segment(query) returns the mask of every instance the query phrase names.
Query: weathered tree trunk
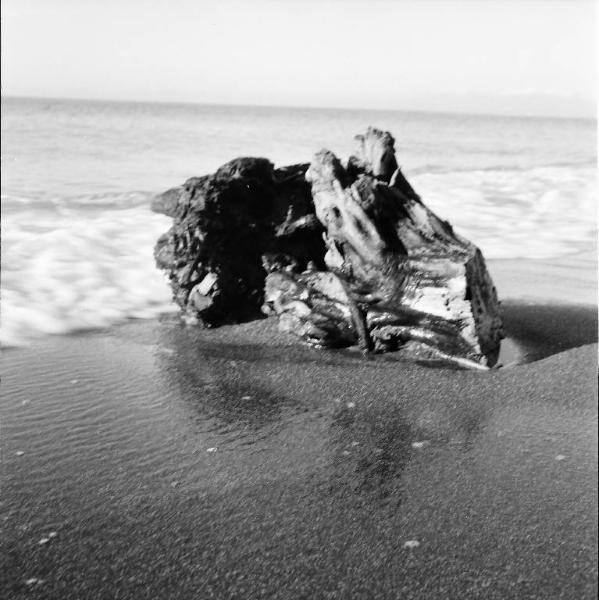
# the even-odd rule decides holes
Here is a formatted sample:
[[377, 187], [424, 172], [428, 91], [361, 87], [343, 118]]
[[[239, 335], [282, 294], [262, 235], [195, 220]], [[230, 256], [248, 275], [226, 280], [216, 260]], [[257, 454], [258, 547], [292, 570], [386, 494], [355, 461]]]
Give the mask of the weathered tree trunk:
[[[307, 280], [297, 279], [297, 291], [288, 284], [283, 290], [273, 274], [266, 280], [266, 304], [284, 319], [285, 327], [291, 329], [312, 343], [334, 346], [357, 340], [364, 350], [400, 350], [405, 356], [448, 359], [475, 365], [493, 365], [497, 359], [502, 331], [497, 295], [480, 252], [474, 245], [454, 233], [450, 225], [437, 217], [424, 206], [399, 169], [393, 151], [393, 138], [387, 133], [370, 128], [364, 136], [358, 136], [358, 155], [349, 159], [347, 170], [331, 152], [323, 151], [316, 155], [306, 175], [311, 183], [316, 215], [326, 229], [326, 266], [340, 281], [334, 284], [329, 274], [311, 274]], [[323, 317], [334, 307], [336, 317], [325, 323]], [[341, 314], [344, 322], [339, 324]]]
[[158, 240], [155, 250], [156, 265], [168, 272], [174, 299], [181, 307], [184, 318], [189, 321], [196, 321], [208, 326], [260, 317], [264, 292], [264, 282], [267, 272], [284, 269], [301, 272], [310, 262], [323, 268], [324, 245], [322, 239], [322, 226], [315, 217], [309, 186], [305, 180], [306, 165], [296, 165], [276, 170], [266, 158], [240, 158], [223, 165], [213, 175], [191, 178], [184, 185], [161, 194], [153, 201], [152, 210], [174, 217], [173, 227]]
[[275, 169], [267, 159], [243, 158], [226, 163], [213, 175], [196, 178], [155, 198], [153, 209], [173, 217], [174, 225], [158, 242], [154, 253], [159, 267], [168, 271], [174, 296], [186, 317], [211, 325], [257, 317], [259, 310], [279, 316], [281, 329], [295, 333], [313, 345], [335, 347], [359, 344], [363, 351], [398, 351], [403, 357], [448, 360], [471, 366], [492, 366], [497, 360], [502, 332], [497, 296], [480, 251], [427, 209], [397, 166], [392, 135], [369, 127], [365, 135], [357, 136], [357, 151], [344, 167], [330, 151], [319, 151], [311, 164]]

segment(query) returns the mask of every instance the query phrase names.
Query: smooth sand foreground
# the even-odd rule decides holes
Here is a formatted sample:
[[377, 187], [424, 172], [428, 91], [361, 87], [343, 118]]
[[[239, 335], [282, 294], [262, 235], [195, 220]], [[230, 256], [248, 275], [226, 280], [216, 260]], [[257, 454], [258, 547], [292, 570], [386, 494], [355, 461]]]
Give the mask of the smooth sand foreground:
[[505, 321], [520, 359], [545, 359], [485, 373], [432, 368], [386, 360], [366, 360], [349, 352], [322, 352], [308, 349], [278, 332], [272, 320], [203, 331], [182, 328], [170, 319], [159, 323], [134, 323], [104, 332], [48, 339], [30, 348], [5, 352], [2, 415], [2, 473], [0, 598], [117, 598], [378, 598], [591, 599], [597, 595], [597, 448], [596, 355], [597, 319], [594, 307], [537, 306], [507, 302]]

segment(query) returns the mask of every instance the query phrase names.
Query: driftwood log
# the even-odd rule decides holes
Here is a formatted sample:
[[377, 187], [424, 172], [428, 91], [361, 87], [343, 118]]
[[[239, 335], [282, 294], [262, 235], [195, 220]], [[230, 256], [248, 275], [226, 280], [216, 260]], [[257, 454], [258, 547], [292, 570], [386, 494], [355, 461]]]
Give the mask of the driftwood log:
[[311, 164], [275, 169], [268, 160], [247, 158], [232, 160], [210, 176], [194, 178], [156, 198], [152, 208], [175, 218], [173, 227], [157, 243], [155, 255], [158, 266], [168, 271], [175, 300], [181, 305], [185, 316], [211, 326], [256, 317], [261, 306], [264, 313], [277, 315], [282, 329], [296, 334], [314, 346], [343, 347], [357, 344], [366, 352], [396, 351], [406, 358], [441, 359], [468, 366], [490, 367], [496, 362], [503, 332], [497, 295], [479, 248], [456, 234], [449, 223], [438, 218], [422, 202], [397, 165], [392, 135], [369, 127], [365, 135], [357, 136], [357, 150], [344, 166], [334, 154], [324, 150], [316, 154]]
[[316, 218], [309, 185], [305, 179], [307, 164], [275, 169], [269, 160], [261, 158], [239, 158], [226, 163], [212, 175], [191, 178], [182, 185], [156, 197], [151, 209], [174, 218], [173, 226], [157, 242], [154, 255], [158, 267], [167, 271], [174, 299], [181, 307], [184, 319], [212, 326], [260, 317], [264, 294], [264, 283], [267, 272], [287, 269], [301, 273], [310, 263], [324, 270], [324, 255], [323, 228]]

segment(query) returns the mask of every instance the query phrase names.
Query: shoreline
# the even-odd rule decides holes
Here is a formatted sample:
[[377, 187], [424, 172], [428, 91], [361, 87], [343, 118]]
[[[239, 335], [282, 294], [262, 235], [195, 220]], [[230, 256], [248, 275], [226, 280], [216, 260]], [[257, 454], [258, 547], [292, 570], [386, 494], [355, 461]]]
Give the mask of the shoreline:
[[598, 307], [598, 269], [597, 248], [594, 248], [564, 256], [546, 259], [491, 259], [487, 260], [489, 270], [502, 301], [511, 302], [524, 302], [544, 305], [548, 304], [583, 305]]
[[[503, 340], [497, 365], [490, 370], [524, 365], [564, 351], [597, 342], [598, 315], [596, 305], [583, 301], [568, 303], [555, 299], [543, 301], [530, 296], [517, 299], [510, 298], [501, 301], [506, 336]], [[123, 332], [147, 332], [166, 325], [174, 330], [184, 330], [201, 340], [218, 339], [231, 346], [249, 344], [257, 348], [262, 345], [266, 348], [272, 345], [294, 348], [299, 352], [305, 351], [317, 353], [326, 359], [326, 355], [362, 359], [356, 347], [337, 349], [314, 349], [292, 334], [279, 331], [277, 318], [272, 316], [240, 323], [205, 329], [184, 324], [176, 312], [167, 312], [154, 319], [131, 319], [105, 327], [86, 328], [61, 334], [48, 335], [30, 341], [25, 345], [4, 346], [3, 351], [10, 356], [15, 353], [35, 353], [37, 349], [50, 347], [59, 340], [82, 340], [89, 338], [92, 344], [94, 337], [121, 337]], [[368, 360], [401, 364], [415, 362], [398, 358], [395, 352], [379, 354], [372, 354]], [[448, 362], [442, 368], [451, 370], [457, 367]], [[436, 366], [434, 361], [423, 365]], [[553, 327], [547, 328], [549, 322]]]
[[[557, 258], [545, 259], [488, 259], [486, 263], [499, 294], [499, 299], [504, 306], [511, 307], [515, 305], [569, 307], [568, 310], [577, 307], [590, 311], [597, 310], [598, 300], [598, 269], [597, 254], [595, 250], [590, 249]], [[55, 334], [39, 334], [39, 337], [31, 337], [16, 341], [12, 338], [9, 344], [2, 342], [3, 350], [12, 351], [27, 348], [32, 348], [48, 339], [56, 337], [91, 334], [125, 326], [132, 323], [143, 322], [149, 323], [155, 320], [167, 319], [178, 313], [175, 306], [170, 310], [150, 319], [127, 318], [103, 327], [85, 327]], [[513, 356], [516, 349], [510, 347], [508, 354]]]

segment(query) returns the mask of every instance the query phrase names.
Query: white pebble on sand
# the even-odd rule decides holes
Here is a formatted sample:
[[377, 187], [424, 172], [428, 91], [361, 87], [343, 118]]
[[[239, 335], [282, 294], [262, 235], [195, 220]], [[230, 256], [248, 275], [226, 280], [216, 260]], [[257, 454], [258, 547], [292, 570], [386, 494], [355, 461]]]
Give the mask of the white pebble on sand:
[[47, 544], [50, 540], [49, 538], [41, 538], [38, 543], [38, 545], [43, 545]]
[[77, 379], [73, 379], [69, 381], [71, 382], [69, 383], [74, 384], [76, 384], [80, 381]]
[[404, 543], [404, 548], [410, 549], [411, 550], [416, 548], [420, 546], [420, 542], [417, 540], [409, 540]]
[[420, 449], [426, 446], [429, 443], [426, 441], [416, 441], [411, 444], [413, 448], [418, 449]]
[[208, 447], [206, 451], [210, 453], [213, 453], [217, 451], [217, 447], [210, 447], [209, 449]]
[[557, 461], [562, 461], [566, 459], [565, 455], [559, 454], [555, 457], [556, 462]]
[[246, 395], [241, 397], [242, 400], [251, 400], [252, 397], [248, 395]]
[[19, 451], [14, 452], [16, 453], [14, 454], [19, 457], [24, 455], [25, 454], [24, 452], [19, 450]]
[[346, 406], [351, 409], [355, 407], [355, 403], [353, 402], [348, 402]]
[[43, 580], [36, 578], [30, 578], [25, 581], [25, 583], [26, 585], [31, 586], [35, 585], [39, 585], [43, 583]]
[[48, 534], [49, 539], [50, 538], [53, 538], [57, 536], [59, 534], [55, 531], [53, 531]]

